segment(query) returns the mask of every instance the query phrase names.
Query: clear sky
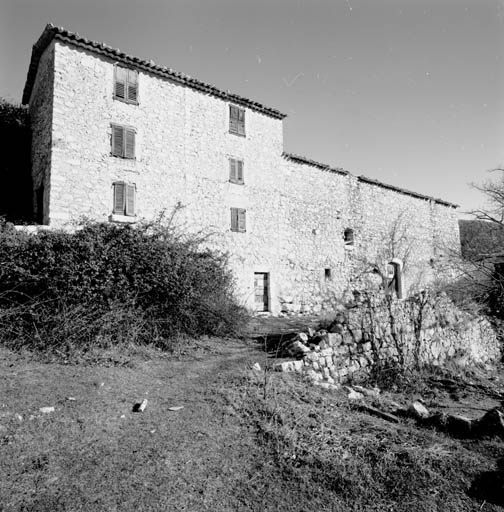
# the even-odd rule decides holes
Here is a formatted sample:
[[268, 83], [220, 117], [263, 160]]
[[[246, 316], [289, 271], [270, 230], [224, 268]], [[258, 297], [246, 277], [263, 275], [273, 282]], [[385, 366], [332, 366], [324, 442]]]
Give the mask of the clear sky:
[[284, 121], [284, 150], [405, 188], [460, 204], [462, 211], [482, 206], [484, 198], [468, 184], [488, 179], [488, 170], [504, 164], [504, 0], [0, 0], [0, 97], [20, 101], [33, 45], [48, 21], [91, 39], [106, 43], [132, 55], [148, 59], [278, 109], [289, 115]]

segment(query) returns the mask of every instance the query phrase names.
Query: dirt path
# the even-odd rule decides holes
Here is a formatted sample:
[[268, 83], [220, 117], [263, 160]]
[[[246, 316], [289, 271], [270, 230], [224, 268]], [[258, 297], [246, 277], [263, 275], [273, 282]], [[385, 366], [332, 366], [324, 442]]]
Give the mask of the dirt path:
[[[233, 405], [226, 403], [225, 395], [219, 392], [222, 383], [241, 372], [261, 356], [251, 345], [227, 341], [225, 346], [214, 348], [213, 352], [177, 361], [164, 359], [145, 361], [133, 360], [130, 367], [87, 367], [14, 361], [4, 353], [0, 365], [0, 510], [217, 510], [236, 510], [240, 498], [233, 489], [254, 473], [254, 441], [249, 430], [234, 418]], [[149, 401], [144, 413], [132, 413], [132, 405], [145, 398]], [[42, 414], [39, 407], [55, 406], [55, 412]], [[181, 407], [179, 411], [170, 411], [170, 407]]]

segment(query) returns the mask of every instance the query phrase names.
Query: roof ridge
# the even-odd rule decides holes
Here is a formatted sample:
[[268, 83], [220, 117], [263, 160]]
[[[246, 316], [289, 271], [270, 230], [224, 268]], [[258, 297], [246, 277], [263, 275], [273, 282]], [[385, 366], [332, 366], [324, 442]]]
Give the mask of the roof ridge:
[[29, 101], [34, 82], [39, 61], [44, 50], [50, 43], [55, 38], [86, 49], [92, 52], [102, 54], [110, 58], [121, 61], [159, 76], [170, 79], [181, 84], [225, 100], [233, 102], [278, 119], [284, 119], [286, 115], [275, 109], [234, 93], [222, 90], [211, 84], [201, 81], [181, 72], [172, 69], [168, 67], [155, 64], [153, 60], [146, 60], [128, 54], [105, 43], [99, 42], [82, 37], [76, 32], [72, 32], [62, 27], [58, 27], [51, 23], [48, 23], [38, 40], [33, 46], [31, 59], [26, 82], [23, 94], [22, 103], [26, 105]]
[[412, 191], [393, 185], [389, 184], [361, 175], [357, 176], [341, 168], [332, 167], [327, 164], [322, 163], [303, 156], [287, 152], [283, 152], [283, 156], [291, 160], [309, 165], [332, 172], [355, 177], [359, 181], [391, 190], [407, 195], [421, 199], [431, 201], [453, 208], [458, 208], [459, 205], [437, 198]]

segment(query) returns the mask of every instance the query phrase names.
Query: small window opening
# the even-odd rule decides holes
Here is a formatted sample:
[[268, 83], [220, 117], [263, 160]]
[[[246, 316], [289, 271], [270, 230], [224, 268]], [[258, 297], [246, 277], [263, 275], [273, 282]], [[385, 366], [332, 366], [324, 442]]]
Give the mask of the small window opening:
[[332, 275], [331, 274], [331, 269], [329, 268], [325, 268], [324, 273], [324, 274], [326, 280], [331, 280]]
[[354, 245], [354, 233], [353, 229], [347, 228], [344, 232], [344, 240], [345, 246], [350, 247]]

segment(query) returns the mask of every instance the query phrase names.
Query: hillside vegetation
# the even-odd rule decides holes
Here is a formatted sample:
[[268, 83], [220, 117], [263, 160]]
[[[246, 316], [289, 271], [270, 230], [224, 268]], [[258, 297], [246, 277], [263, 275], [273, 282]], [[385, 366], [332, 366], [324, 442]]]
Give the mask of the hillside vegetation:
[[0, 338], [3, 344], [12, 348], [26, 348], [67, 355], [74, 351], [120, 344], [149, 344], [168, 349], [174, 338], [180, 335], [199, 335], [203, 334], [223, 336], [236, 333], [246, 319], [246, 314], [233, 297], [233, 278], [226, 266], [226, 256], [202, 249], [197, 237], [181, 237], [171, 228], [157, 224], [141, 225], [135, 227], [87, 223], [72, 233], [60, 231], [42, 231], [36, 234], [18, 232], [5, 223], [0, 232]]

